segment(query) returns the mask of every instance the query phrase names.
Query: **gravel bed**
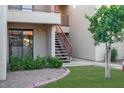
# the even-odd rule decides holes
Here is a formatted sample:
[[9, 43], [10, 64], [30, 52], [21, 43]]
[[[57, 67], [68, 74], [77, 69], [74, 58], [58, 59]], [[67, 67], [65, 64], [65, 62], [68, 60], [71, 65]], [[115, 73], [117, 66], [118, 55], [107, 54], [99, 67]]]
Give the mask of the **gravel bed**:
[[36, 85], [37, 83], [48, 82], [48, 81], [56, 78], [61, 77], [67, 73], [67, 69], [63, 68], [59, 68], [61, 69], [46, 69], [38, 70], [24, 71], [8, 72], [7, 75], [7, 80], [3, 81], [0, 81], [0, 88], [21, 88], [32, 87], [36, 87]]

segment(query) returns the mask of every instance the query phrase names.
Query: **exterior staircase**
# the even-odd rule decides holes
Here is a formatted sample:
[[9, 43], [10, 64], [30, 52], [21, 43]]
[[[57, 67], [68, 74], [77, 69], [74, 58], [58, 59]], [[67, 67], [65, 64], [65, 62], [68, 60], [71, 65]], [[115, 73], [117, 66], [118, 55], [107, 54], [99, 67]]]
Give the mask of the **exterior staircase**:
[[63, 31], [62, 30], [60, 26], [58, 26], [60, 25], [56, 26], [55, 42], [55, 56], [62, 60], [64, 62], [70, 62], [71, 60], [72, 47], [70, 41]]
[[58, 33], [56, 33], [55, 38], [55, 56], [62, 60], [64, 62], [70, 62], [67, 51], [63, 45], [61, 41]]

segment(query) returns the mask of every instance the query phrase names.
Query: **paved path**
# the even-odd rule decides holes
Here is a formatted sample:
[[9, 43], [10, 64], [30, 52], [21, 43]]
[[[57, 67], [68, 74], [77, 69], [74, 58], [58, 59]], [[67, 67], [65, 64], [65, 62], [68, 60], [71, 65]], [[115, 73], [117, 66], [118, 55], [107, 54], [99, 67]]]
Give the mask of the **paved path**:
[[69, 73], [69, 70], [64, 68], [60, 68], [62, 69], [47, 69], [37, 70], [27, 71], [23, 71], [9, 72], [7, 75], [7, 80], [5, 81], [0, 81], [0, 88], [21, 88], [30, 87], [34, 87], [45, 84], [51, 82], [52, 82], [59, 79], [64, 77], [65, 76]]
[[[103, 62], [99, 62], [91, 61], [80, 59], [73, 58], [72, 62], [68, 63], [64, 63], [63, 66], [63, 67], [67, 67], [78, 66], [90, 66], [88, 65], [100, 66], [104, 67], [105, 65], [105, 63]], [[120, 64], [115, 64], [111, 63], [111, 67], [114, 68], [118, 69], [122, 69], [122, 65]]]

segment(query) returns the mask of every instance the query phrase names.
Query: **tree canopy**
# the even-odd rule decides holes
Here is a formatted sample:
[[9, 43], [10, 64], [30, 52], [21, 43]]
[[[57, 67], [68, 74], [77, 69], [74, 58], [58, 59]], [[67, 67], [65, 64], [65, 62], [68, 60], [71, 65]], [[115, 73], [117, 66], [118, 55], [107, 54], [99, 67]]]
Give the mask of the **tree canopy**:
[[92, 34], [93, 37], [95, 41], [95, 44], [103, 43], [107, 43], [107, 42], [111, 44], [116, 42], [123, 41], [124, 39], [124, 6], [122, 5], [116, 5], [106, 6], [104, 5], [100, 7], [93, 16], [87, 16], [86, 14], [86, 18], [90, 21], [90, 26], [89, 30]]

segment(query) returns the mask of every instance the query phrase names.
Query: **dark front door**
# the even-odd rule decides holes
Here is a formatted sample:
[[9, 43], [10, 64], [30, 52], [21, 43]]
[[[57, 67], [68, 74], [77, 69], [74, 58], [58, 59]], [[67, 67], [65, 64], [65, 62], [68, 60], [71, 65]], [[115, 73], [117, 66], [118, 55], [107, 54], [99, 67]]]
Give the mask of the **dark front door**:
[[28, 30], [16, 29], [9, 29], [9, 55], [10, 57], [13, 56], [17, 57], [22, 58], [26, 56], [30, 56], [33, 57], [33, 31], [32, 30]]

